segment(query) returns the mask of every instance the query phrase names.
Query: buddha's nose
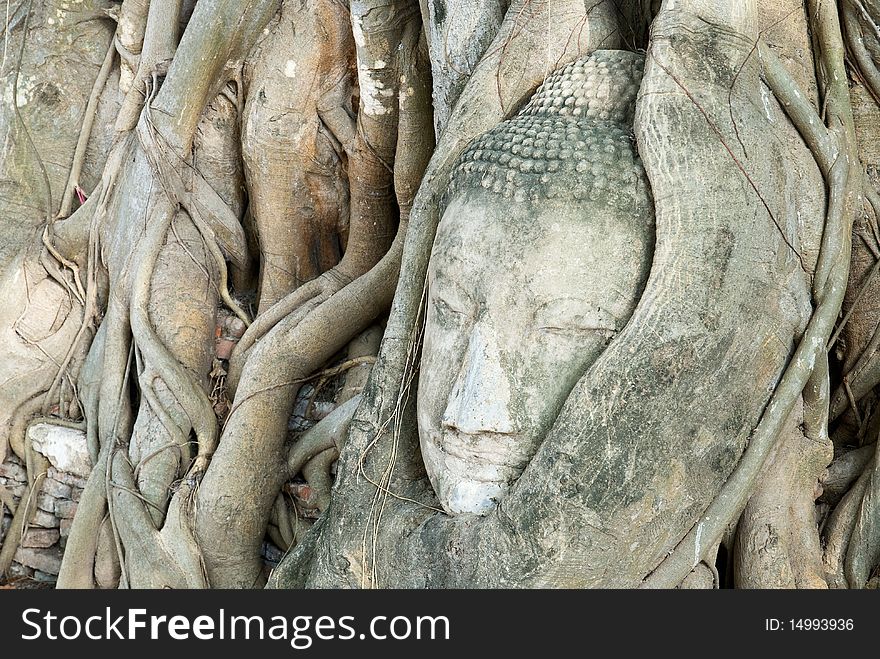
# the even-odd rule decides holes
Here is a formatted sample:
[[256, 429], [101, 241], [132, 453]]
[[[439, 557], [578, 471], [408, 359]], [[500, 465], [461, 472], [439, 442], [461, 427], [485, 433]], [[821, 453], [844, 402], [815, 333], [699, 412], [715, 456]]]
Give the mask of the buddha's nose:
[[448, 400], [442, 419], [442, 426], [468, 434], [476, 434], [488, 432], [500, 434], [511, 434], [515, 431], [510, 412], [510, 384], [501, 364], [499, 347], [491, 334], [478, 327], [471, 336], [466, 354]]

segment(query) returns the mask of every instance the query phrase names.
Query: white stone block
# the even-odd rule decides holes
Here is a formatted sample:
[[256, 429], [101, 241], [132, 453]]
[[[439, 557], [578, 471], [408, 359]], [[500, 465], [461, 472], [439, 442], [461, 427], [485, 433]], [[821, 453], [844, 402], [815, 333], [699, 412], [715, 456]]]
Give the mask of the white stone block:
[[35, 449], [46, 457], [55, 468], [60, 471], [74, 474], [83, 478], [88, 477], [92, 467], [87, 448], [85, 435], [83, 431], [46, 423], [39, 423], [31, 426], [28, 431], [31, 440]]

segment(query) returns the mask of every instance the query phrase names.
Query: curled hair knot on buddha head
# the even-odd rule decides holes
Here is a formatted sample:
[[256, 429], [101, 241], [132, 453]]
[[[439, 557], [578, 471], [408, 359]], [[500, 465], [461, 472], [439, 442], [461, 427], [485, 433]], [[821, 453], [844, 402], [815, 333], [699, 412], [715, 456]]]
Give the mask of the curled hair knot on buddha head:
[[474, 140], [461, 155], [454, 166], [449, 187], [442, 201], [442, 211], [451, 199], [464, 191], [481, 189], [516, 202], [553, 199], [600, 204], [631, 213], [643, 213], [652, 206], [647, 178], [634, 144], [632, 124], [644, 59], [642, 55], [625, 51], [598, 51], [572, 63], [549, 76], [519, 113]]

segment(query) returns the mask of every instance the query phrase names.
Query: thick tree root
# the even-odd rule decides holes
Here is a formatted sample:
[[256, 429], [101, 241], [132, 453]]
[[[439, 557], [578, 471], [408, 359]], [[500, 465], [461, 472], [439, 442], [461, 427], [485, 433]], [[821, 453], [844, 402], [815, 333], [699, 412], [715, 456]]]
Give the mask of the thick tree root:
[[[783, 425], [811, 377], [820, 359], [825, 361], [825, 350], [843, 301], [849, 269], [854, 198], [858, 194], [854, 189], [853, 172], [858, 161], [853, 152], [854, 145], [846, 126], [852, 126], [851, 111], [837, 84], [826, 87], [832, 116], [832, 128], [825, 129], [820, 119], [784, 68], [767, 48], [761, 48], [768, 83], [808, 145], [827, 180], [829, 201], [822, 246], [813, 281], [813, 295], [817, 306], [791, 361], [775, 391], [736, 469], [698, 523], [677, 546], [673, 553], [645, 580], [642, 587], [669, 588], [680, 582], [702, 557], [706, 546], [719, 540], [727, 527], [741, 512], [756, 485], [761, 469], [781, 432]], [[835, 38], [834, 25], [836, 16], [831, 9], [816, 17], [824, 26], [821, 35], [824, 40], [822, 53], [829, 78], [845, 77], [839, 31]]]

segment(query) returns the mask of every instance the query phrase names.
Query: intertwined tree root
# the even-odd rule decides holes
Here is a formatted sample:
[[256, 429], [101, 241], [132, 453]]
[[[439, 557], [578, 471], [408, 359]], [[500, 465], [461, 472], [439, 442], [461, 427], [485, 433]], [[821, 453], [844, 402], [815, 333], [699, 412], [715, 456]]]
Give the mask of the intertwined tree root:
[[[39, 183], [40, 230], [14, 266], [33, 274], [19, 297], [47, 289], [70, 309], [30, 389], [18, 395], [8, 423], [8, 444], [28, 465], [28, 487], [0, 553], [0, 572], [7, 569], [31, 517], [48, 464], [29, 444], [25, 429], [36, 415], [84, 423], [94, 467], [73, 525], [59, 580], [61, 587], [252, 587], [264, 583], [260, 547], [266, 534], [288, 554], [270, 582], [279, 586], [678, 586], [698, 569], [712, 574], [722, 543], [741, 586], [862, 587], [877, 583], [880, 560], [878, 425], [874, 390], [880, 381], [880, 313], [870, 305], [880, 268], [879, 195], [863, 169], [847, 73], [880, 101], [880, 8], [875, 0], [809, 1], [773, 18], [755, 2], [480, 1], [446, 21], [435, 3], [389, 0], [202, 0], [194, 7], [181, 0], [126, 0], [110, 14], [118, 25], [85, 104], [82, 124], [59, 199], [14, 97], [11, 110]], [[657, 203], [658, 240], [651, 280], [632, 321], [578, 384], [532, 464], [496, 512], [482, 520], [442, 516], [421, 465], [413, 409], [430, 253], [451, 168], [469, 141], [513, 114], [549, 71], [594, 49], [648, 47], [635, 133]], [[287, 426], [302, 386], [345, 377], [335, 411], [292, 442]], [[100, 183], [86, 196], [82, 188], [102, 97], [119, 95], [119, 107]], [[813, 38], [815, 82], [768, 38], [800, 16]], [[295, 476], [306, 482], [322, 515], [314, 527], [292, 507], [282, 485]], [[214, 351], [219, 310], [240, 320], [243, 331], [227, 361]], [[12, 29], [23, 30], [12, 92], [16, 91], [35, 0], [28, 0]], [[381, 349], [368, 328], [390, 309]], [[33, 341], [20, 317], [12, 326], [23, 345]], [[825, 509], [821, 537], [814, 517], [819, 496]], [[459, 25], [480, 26], [473, 39], [461, 38]], [[782, 541], [767, 551], [764, 529]], [[613, 434], [614, 452], [599, 450]]]

